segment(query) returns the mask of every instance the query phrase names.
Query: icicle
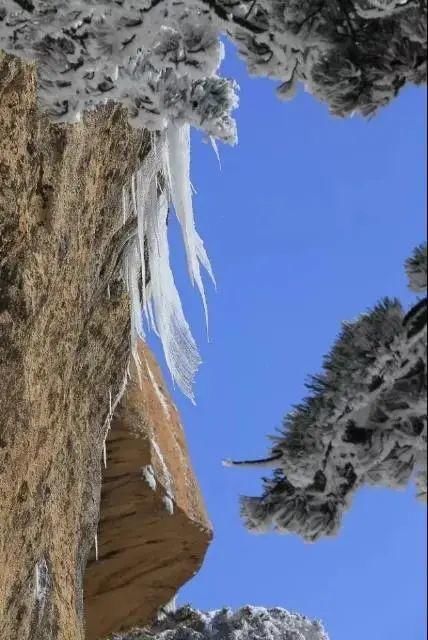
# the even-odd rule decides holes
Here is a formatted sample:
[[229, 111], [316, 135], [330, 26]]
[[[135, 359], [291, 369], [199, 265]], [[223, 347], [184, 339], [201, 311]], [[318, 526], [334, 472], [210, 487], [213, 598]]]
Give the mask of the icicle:
[[135, 215], [137, 215], [138, 211], [136, 195], [136, 178], [135, 174], [134, 174], [131, 179], [131, 189], [132, 201]]
[[145, 363], [147, 371], [148, 372], [150, 381], [163, 410], [166, 417], [169, 418], [170, 413], [168, 404], [166, 400], [165, 396], [162, 391], [154, 376], [148, 361], [145, 357]]
[[128, 214], [127, 203], [127, 196], [125, 187], [123, 187], [122, 192], [122, 208], [123, 220], [123, 224], [125, 224], [127, 219]]
[[168, 175], [168, 181], [171, 192], [171, 197], [175, 212], [180, 223], [185, 246], [189, 273], [191, 281], [196, 284], [202, 298], [207, 326], [208, 326], [208, 314], [204, 288], [200, 271], [201, 263], [214, 281], [210, 263], [202, 241], [195, 228], [192, 200], [192, 195], [190, 179], [190, 128], [188, 124], [178, 124], [170, 122], [167, 127], [166, 134], [167, 142], [166, 146], [167, 156], [165, 164]]
[[[190, 181], [190, 143], [189, 126], [170, 123], [166, 132], [152, 135], [150, 149], [137, 173], [133, 176], [130, 187], [130, 193], [124, 189], [122, 199], [124, 222], [133, 211], [138, 218], [138, 240], [129, 244], [124, 257], [124, 272], [131, 303], [131, 347], [139, 378], [142, 383], [137, 346], [138, 338], [144, 338], [143, 315], [149, 327], [159, 336], [163, 346], [166, 361], [173, 379], [187, 396], [193, 401], [192, 385], [195, 373], [201, 361], [193, 338], [185, 318], [170, 266], [169, 257], [167, 218], [169, 205], [171, 201], [181, 226], [191, 281], [196, 284], [202, 298], [208, 329], [208, 314], [200, 268], [201, 264], [215, 283], [211, 265], [201, 238], [195, 228], [192, 201], [192, 187]], [[142, 286], [140, 291], [140, 273]]]
[[[112, 403], [111, 410], [111, 417], [113, 417], [116, 408], [123, 396], [125, 392], [129, 375], [129, 362], [128, 362], [121, 385], [117, 394]], [[110, 429], [110, 420], [108, 424], [108, 429]]]
[[180, 299], [175, 284], [169, 261], [169, 252], [167, 232], [167, 222], [168, 204], [165, 194], [161, 193], [157, 199], [157, 208], [147, 216], [147, 240], [151, 281], [149, 291], [152, 305], [145, 305], [145, 310], [154, 323], [163, 345], [166, 361], [173, 379], [187, 396], [193, 401], [192, 383], [197, 369], [201, 361], [195, 343], [184, 315]]
[[99, 558], [98, 553], [98, 536], [96, 531], [94, 538], [95, 554], [95, 560], [97, 563]]
[[222, 168], [220, 156], [216, 140], [215, 139], [213, 136], [209, 136], [210, 142], [216, 156], [219, 166], [220, 172]]
[[103, 428], [104, 435], [103, 446], [103, 451], [102, 455], [104, 468], [107, 468], [107, 452], [106, 443], [109, 431], [111, 427], [111, 421], [116, 407], [120, 401], [124, 394], [129, 376], [129, 361], [128, 361], [123, 378], [122, 383], [115, 398], [113, 401], [111, 389], [109, 389], [109, 411], [104, 423]]

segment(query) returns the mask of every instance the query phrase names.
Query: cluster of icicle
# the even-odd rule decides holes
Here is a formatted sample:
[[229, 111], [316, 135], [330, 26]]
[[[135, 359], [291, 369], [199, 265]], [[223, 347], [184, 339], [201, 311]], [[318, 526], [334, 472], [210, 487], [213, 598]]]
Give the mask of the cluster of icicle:
[[167, 221], [170, 209], [174, 210], [181, 227], [185, 247], [190, 280], [200, 291], [207, 319], [207, 309], [201, 271], [202, 266], [214, 282], [212, 270], [203, 242], [196, 230], [192, 202], [192, 188], [190, 180], [190, 129], [188, 124], [178, 124], [170, 122], [164, 131], [152, 135], [151, 147], [140, 168], [133, 177], [130, 192], [124, 191], [123, 202], [124, 222], [129, 215], [137, 215], [138, 233], [136, 238], [129, 243], [125, 257], [125, 275], [131, 302], [131, 336], [132, 354], [138, 367], [137, 341], [145, 336], [144, 324], [158, 335], [162, 343], [167, 364], [173, 379], [181, 390], [193, 401], [193, 380], [200, 361], [198, 350], [185, 317], [170, 265]]

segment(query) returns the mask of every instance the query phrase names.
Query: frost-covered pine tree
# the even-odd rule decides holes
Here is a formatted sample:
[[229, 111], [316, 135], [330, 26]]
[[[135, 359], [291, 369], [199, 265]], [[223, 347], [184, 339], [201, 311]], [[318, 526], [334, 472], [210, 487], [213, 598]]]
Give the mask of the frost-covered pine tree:
[[183, 231], [190, 277], [201, 293], [205, 305], [202, 271], [213, 273], [202, 241], [195, 228], [189, 172], [189, 126], [194, 126], [205, 132], [215, 147], [215, 139], [230, 143], [236, 142], [236, 128], [232, 113], [237, 104], [236, 83], [217, 75], [224, 52], [220, 37], [224, 33], [235, 43], [251, 74], [266, 76], [279, 81], [278, 96], [291, 98], [299, 81], [335, 114], [344, 116], [356, 112], [367, 116], [389, 102], [407, 83], [420, 84], [426, 80], [426, 0], [10, 0], [6, 0], [0, 4], [0, 49], [36, 63], [40, 105], [56, 121], [76, 122], [85, 111], [112, 100], [125, 106], [132, 126], [153, 131], [150, 148], [139, 171], [129, 188], [124, 190], [123, 207], [124, 224], [136, 216], [139, 228], [129, 237], [124, 268], [132, 303], [132, 332], [135, 356], [135, 337], [144, 334], [141, 314], [160, 336], [172, 376], [184, 392], [192, 398], [192, 383], [200, 358], [183, 312], [169, 264], [166, 224], [169, 208], [174, 209]]
[[301, 615], [290, 613], [282, 608], [243, 607], [235, 611], [227, 608], [210, 612], [202, 612], [185, 605], [174, 613], [170, 613], [149, 629], [122, 636], [118, 636], [113, 640], [288, 640], [329, 640], [321, 622], [311, 620]]
[[[344, 512], [350, 505], [354, 494], [362, 485], [377, 485], [397, 488], [406, 486], [411, 478], [415, 479], [418, 496], [426, 500], [427, 484], [427, 297], [422, 297], [406, 314], [397, 299], [385, 299], [354, 322], [344, 324], [341, 333], [329, 354], [325, 357], [323, 373], [311, 378], [308, 384], [310, 395], [284, 418], [281, 434], [272, 438], [274, 444], [268, 457], [260, 461], [226, 462], [227, 465], [249, 465], [274, 467], [273, 477], [264, 481], [262, 497], [245, 497], [241, 499], [242, 514], [247, 527], [252, 530], [296, 533], [308, 541], [336, 534]], [[420, 245], [406, 263], [410, 289], [418, 293], [425, 292], [427, 284], [427, 245]]]
[[426, 0], [190, 0], [177, 2], [170, 0], [8, 0], [0, 6], [0, 48], [38, 62], [41, 102], [59, 119], [70, 119], [86, 107], [107, 99], [119, 100], [128, 106], [131, 119], [136, 125], [161, 129], [169, 117], [178, 117], [230, 137], [216, 120], [212, 110], [226, 114], [224, 99], [225, 82], [214, 75], [219, 63], [219, 34], [224, 33], [236, 44], [251, 73], [280, 80], [279, 96], [289, 97], [300, 80], [336, 114], [345, 115], [355, 111], [368, 114], [390, 101], [406, 83], [421, 83], [425, 81], [426, 65]]

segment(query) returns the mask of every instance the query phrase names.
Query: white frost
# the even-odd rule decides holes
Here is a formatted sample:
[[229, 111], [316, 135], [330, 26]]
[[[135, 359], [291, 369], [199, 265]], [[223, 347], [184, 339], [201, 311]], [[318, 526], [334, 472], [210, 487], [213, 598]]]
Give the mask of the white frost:
[[167, 494], [165, 494], [162, 499], [163, 502], [166, 510], [171, 516], [174, 512], [174, 506], [172, 498]]

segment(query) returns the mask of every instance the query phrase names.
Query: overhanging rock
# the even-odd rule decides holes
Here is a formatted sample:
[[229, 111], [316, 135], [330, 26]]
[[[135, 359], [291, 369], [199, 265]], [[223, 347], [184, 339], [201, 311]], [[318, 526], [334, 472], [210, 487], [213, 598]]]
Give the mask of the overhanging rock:
[[103, 476], [97, 545], [98, 560], [94, 549], [88, 563], [85, 580], [86, 638], [94, 640], [117, 631], [122, 631], [151, 622], [159, 608], [170, 600], [179, 588], [199, 569], [212, 536], [211, 528], [190, 463], [183, 431], [178, 413], [165, 389], [165, 385], [156, 362], [146, 345], [141, 344], [139, 350], [141, 362], [141, 387], [135, 369], [125, 395], [113, 419], [106, 445], [106, 466]]

